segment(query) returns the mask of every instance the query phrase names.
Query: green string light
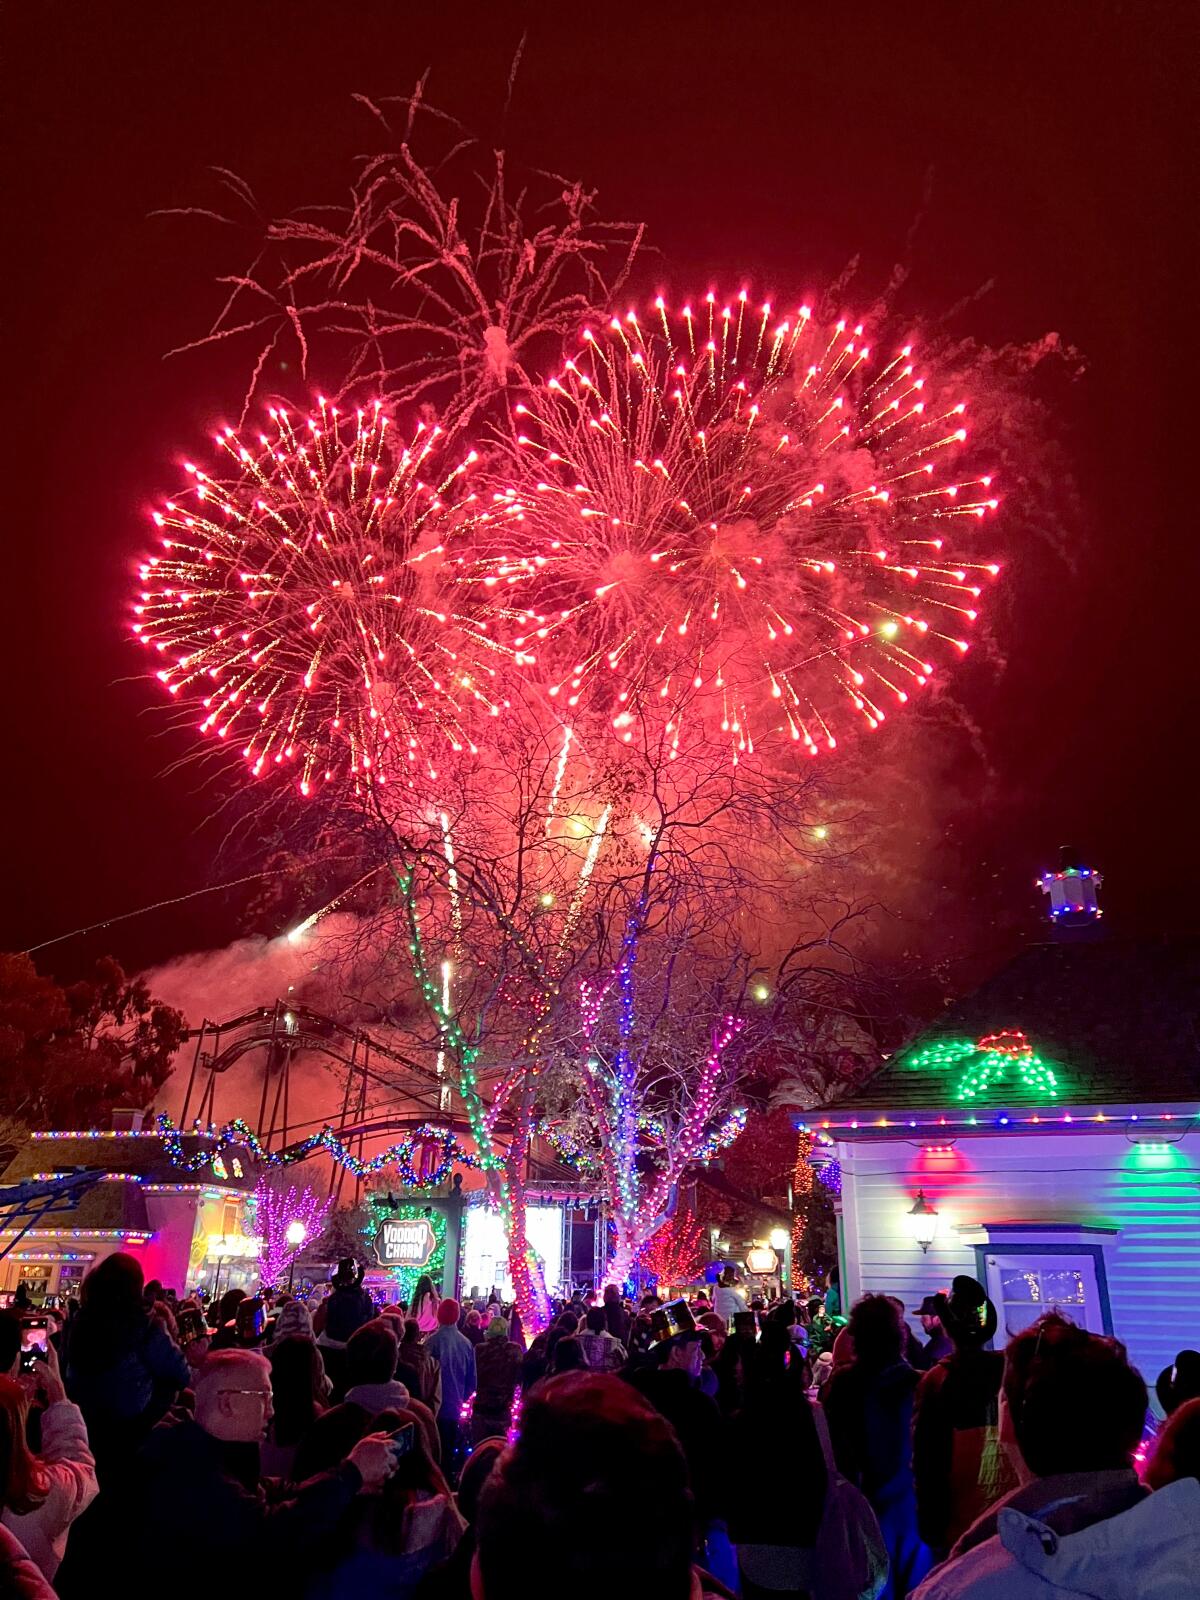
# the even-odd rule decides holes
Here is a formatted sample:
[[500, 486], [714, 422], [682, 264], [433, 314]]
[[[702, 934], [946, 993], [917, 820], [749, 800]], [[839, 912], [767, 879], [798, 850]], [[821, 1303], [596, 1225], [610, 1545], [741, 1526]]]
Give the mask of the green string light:
[[1025, 1034], [1019, 1030], [1004, 1030], [973, 1041], [963, 1039], [937, 1040], [910, 1055], [903, 1064], [910, 1071], [939, 1071], [962, 1067], [955, 1089], [957, 1101], [975, 1101], [1003, 1083], [1043, 1099], [1057, 1099], [1060, 1092], [1058, 1078], [1053, 1068], [1032, 1049]]

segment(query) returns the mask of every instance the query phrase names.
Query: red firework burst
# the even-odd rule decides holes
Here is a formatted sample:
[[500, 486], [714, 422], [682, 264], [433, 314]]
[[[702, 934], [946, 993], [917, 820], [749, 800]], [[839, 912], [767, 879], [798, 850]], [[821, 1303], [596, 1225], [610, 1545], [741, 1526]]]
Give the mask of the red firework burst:
[[847, 710], [873, 730], [933, 674], [938, 650], [964, 654], [984, 577], [1000, 570], [961, 536], [997, 505], [990, 475], [953, 470], [967, 437], [964, 400], [944, 381], [921, 374], [909, 343], [876, 354], [862, 325], [819, 325], [807, 306], [787, 315], [749, 306], [745, 292], [724, 307], [711, 293], [699, 308], [669, 314], [660, 297], [644, 320], [634, 311], [583, 334], [580, 350], [535, 398], [516, 408], [512, 489], [500, 499], [516, 514], [468, 571], [489, 594], [519, 660], [539, 666], [551, 694], [572, 706], [603, 708], [626, 741], [636, 716], [659, 706], [677, 747], [685, 716], [697, 716], [729, 742], [735, 762], [767, 734], [784, 734], [815, 753], [835, 747]]
[[448, 750], [473, 749], [467, 723], [477, 704], [496, 714], [496, 652], [484, 618], [456, 609], [449, 562], [453, 548], [497, 514], [459, 483], [476, 457], [422, 423], [408, 442], [398, 438], [378, 406], [344, 417], [321, 400], [317, 414], [298, 422], [280, 407], [270, 410], [271, 431], [250, 443], [227, 427], [216, 438], [225, 470], [213, 476], [188, 463], [189, 486], [154, 515], [163, 550], [143, 563], [133, 633], [164, 658], [157, 675], [170, 694], [201, 710], [200, 730], [237, 746], [253, 775], [284, 767], [305, 794], [319, 781], [350, 776], [358, 784], [429, 771]]

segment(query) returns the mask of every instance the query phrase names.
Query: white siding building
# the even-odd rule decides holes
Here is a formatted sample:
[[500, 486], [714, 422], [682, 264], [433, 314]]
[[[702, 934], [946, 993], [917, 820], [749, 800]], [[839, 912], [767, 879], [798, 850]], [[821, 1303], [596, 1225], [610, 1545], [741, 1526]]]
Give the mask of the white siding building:
[[[1095, 926], [1063, 928], [1075, 910], [1094, 922], [1095, 894], [1089, 911], [1072, 903], [1055, 915], [1056, 938], [1028, 949], [898, 1054], [855, 1096], [807, 1116], [808, 1124], [842, 1165], [839, 1248], [844, 1305], [870, 1290], [895, 1294], [912, 1314], [922, 1298], [964, 1272], [984, 1283], [1000, 1314], [998, 1343], [1054, 1305], [1086, 1327], [1122, 1338], [1150, 1386], [1180, 1349], [1200, 1346], [1200, 941], [1112, 941], [1096, 938]], [[915, 1234], [933, 1234], [924, 1250]]]
[[[1200, 1137], [1187, 1110], [1178, 1108], [1166, 1139], [1132, 1144], [1126, 1134], [1150, 1121], [1129, 1124], [1116, 1109], [1104, 1113], [1109, 1131], [970, 1134], [953, 1141], [878, 1137], [882, 1130], [837, 1141], [842, 1170], [840, 1249], [846, 1304], [868, 1290], [895, 1294], [912, 1312], [924, 1296], [948, 1285], [956, 1274], [967, 1273], [984, 1283], [999, 1312], [1001, 1329], [1015, 1332], [1052, 1304], [1088, 1327], [1120, 1336], [1150, 1384], [1181, 1348], [1200, 1346]], [[909, 1212], [921, 1192], [937, 1214], [935, 1235], [926, 1253], [914, 1240]]]

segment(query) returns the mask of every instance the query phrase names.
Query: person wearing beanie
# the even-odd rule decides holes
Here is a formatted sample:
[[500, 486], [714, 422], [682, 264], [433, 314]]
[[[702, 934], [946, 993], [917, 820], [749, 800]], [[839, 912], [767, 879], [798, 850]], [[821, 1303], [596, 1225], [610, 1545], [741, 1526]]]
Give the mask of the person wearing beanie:
[[503, 1317], [497, 1316], [489, 1322], [483, 1341], [476, 1348], [477, 1387], [471, 1426], [472, 1444], [478, 1446], [485, 1439], [506, 1434], [510, 1424], [513, 1402], [520, 1377], [523, 1357], [520, 1347], [509, 1338], [509, 1326]]
[[936, 1363], [921, 1379], [914, 1401], [913, 1459], [920, 1537], [943, 1560], [958, 1538], [996, 1501], [1016, 1486], [1011, 1465], [999, 1442], [999, 1398], [1004, 1369], [1004, 1354], [986, 1349], [997, 1328], [997, 1312], [979, 1281], [965, 1275], [954, 1278], [950, 1293], [931, 1297], [922, 1305], [930, 1304], [952, 1347], [952, 1353]]
[[348, 1342], [346, 1352], [346, 1402], [360, 1405], [372, 1415], [391, 1409], [407, 1409], [411, 1393], [396, 1377], [399, 1342], [392, 1320], [379, 1317], [357, 1329]]
[[275, 1343], [287, 1337], [304, 1337], [311, 1340], [314, 1336], [312, 1319], [307, 1307], [303, 1302], [290, 1298], [282, 1307], [274, 1323], [273, 1336]]
[[437, 1308], [437, 1329], [426, 1339], [426, 1347], [440, 1365], [442, 1394], [438, 1417], [438, 1427], [442, 1445], [442, 1464], [447, 1476], [454, 1480], [461, 1443], [461, 1413], [466, 1402], [477, 1389], [476, 1349], [458, 1328], [460, 1308], [456, 1299], [441, 1299]]

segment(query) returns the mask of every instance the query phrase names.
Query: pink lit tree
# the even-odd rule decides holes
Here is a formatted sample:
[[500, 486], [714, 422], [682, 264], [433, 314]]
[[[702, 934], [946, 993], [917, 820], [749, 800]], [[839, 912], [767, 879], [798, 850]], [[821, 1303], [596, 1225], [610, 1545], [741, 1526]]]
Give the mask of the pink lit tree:
[[292, 1270], [304, 1246], [321, 1236], [332, 1204], [332, 1197], [323, 1197], [308, 1186], [284, 1185], [276, 1174], [268, 1174], [258, 1181], [255, 1196], [256, 1229], [261, 1240], [261, 1277], [264, 1285], [277, 1286]]

